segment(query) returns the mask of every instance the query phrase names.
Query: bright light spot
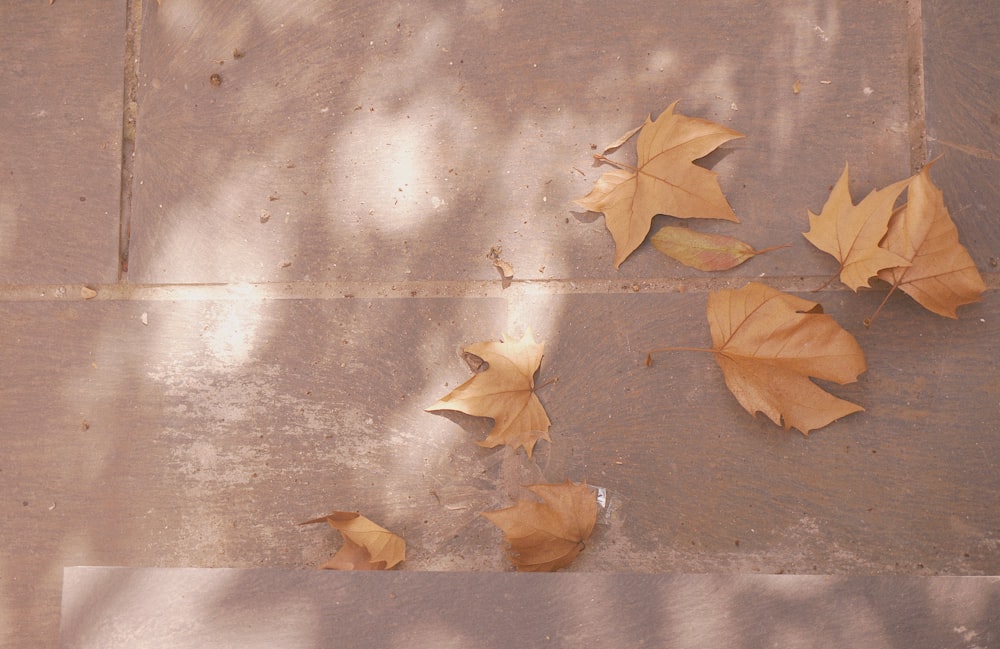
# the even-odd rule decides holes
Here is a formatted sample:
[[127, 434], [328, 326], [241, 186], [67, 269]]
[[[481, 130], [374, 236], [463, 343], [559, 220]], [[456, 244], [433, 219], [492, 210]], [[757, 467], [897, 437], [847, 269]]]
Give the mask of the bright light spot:
[[508, 335], [514, 339], [520, 339], [530, 327], [536, 341], [543, 343], [557, 331], [559, 323], [563, 315], [565, 295], [561, 294], [547, 294], [540, 293], [509, 298], [507, 327], [504, 333], [505, 340]]
[[235, 364], [242, 364], [248, 361], [255, 346], [256, 334], [260, 318], [261, 302], [257, 300], [234, 300], [214, 303], [209, 307], [202, 337], [207, 351], [214, 359], [224, 366], [231, 366]]
[[330, 156], [345, 173], [337, 172], [333, 179], [338, 186], [330, 196], [331, 213], [353, 213], [361, 217], [356, 222], [364, 232], [396, 233], [411, 234], [417, 231], [433, 213], [429, 207], [435, 209], [445, 204], [447, 170], [427, 162], [437, 159], [431, 152], [440, 149], [439, 142], [444, 131], [452, 127], [449, 118], [431, 97], [424, 101], [405, 104], [404, 114], [391, 110], [357, 113], [348, 135], [338, 137]]
[[668, 69], [673, 68], [677, 60], [675, 55], [669, 50], [663, 49], [651, 53], [649, 57], [649, 68], [662, 72]]
[[394, 649], [405, 647], [407, 649], [457, 649], [478, 645], [474, 638], [463, 634], [456, 628], [444, 624], [439, 621], [416, 621], [411, 624], [408, 629], [396, 633], [388, 645]]

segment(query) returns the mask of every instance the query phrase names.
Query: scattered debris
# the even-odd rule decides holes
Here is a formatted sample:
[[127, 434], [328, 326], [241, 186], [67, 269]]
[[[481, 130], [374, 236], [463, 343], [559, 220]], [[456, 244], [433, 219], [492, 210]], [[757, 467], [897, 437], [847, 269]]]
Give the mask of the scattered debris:
[[486, 257], [491, 260], [494, 266], [500, 272], [502, 283], [502, 288], [506, 288], [510, 286], [512, 280], [514, 275], [514, 270], [512, 265], [500, 257], [502, 250], [500, 247], [492, 247]]
[[86, 300], [92, 299], [97, 296], [97, 291], [85, 285], [81, 287], [80, 293], [82, 298]]
[[221, 86], [222, 82], [222, 76], [218, 73], [213, 73], [210, 77], [210, 83], [213, 87], [217, 87]]

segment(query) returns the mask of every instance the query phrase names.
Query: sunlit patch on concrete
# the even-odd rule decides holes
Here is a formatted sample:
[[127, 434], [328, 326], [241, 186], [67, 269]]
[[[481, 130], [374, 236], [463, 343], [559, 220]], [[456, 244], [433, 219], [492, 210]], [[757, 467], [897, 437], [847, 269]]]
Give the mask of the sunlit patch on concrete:
[[[329, 206], [332, 214], [349, 213], [356, 217], [344, 219], [348, 225], [369, 233], [414, 235], [429, 220], [439, 218], [452, 193], [447, 183], [448, 168], [433, 161], [441, 159], [436, 153], [448, 146], [448, 118], [439, 108], [440, 102], [429, 100], [392, 106], [390, 111], [380, 106], [374, 113], [365, 108], [351, 123], [350, 132], [337, 138], [337, 146], [331, 153], [331, 166], [335, 168]], [[331, 226], [339, 225], [340, 219], [332, 219]], [[344, 181], [343, 175], [350, 175], [350, 182]]]
[[[240, 365], [250, 360], [256, 343], [257, 326], [261, 316], [262, 303], [256, 300], [249, 299], [215, 303], [210, 307], [202, 336], [207, 352], [219, 363], [225, 366]], [[252, 287], [245, 286], [243, 290], [252, 292]]]
[[0, 197], [0, 230], [3, 234], [0, 238], [0, 262], [6, 261], [17, 240], [18, 224], [18, 212], [15, 204], [4, 197]]

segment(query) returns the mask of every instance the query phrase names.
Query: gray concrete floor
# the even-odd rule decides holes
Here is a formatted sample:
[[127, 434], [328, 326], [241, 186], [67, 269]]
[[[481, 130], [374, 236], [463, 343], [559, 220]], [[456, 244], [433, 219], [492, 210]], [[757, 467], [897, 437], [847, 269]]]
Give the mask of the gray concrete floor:
[[65, 571], [62, 649], [153, 649], [358, 647], [363, 649], [469, 647], [484, 649], [536, 646], [571, 649], [582, 644], [606, 647], [699, 649], [703, 647], [811, 649], [839, 646], [891, 649], [898, 647], [992, 647], [1000, 636], [1000, 577], [959, 577], [605, 573], [515, 574], [393, 571], [379, 573], [220, 569], [77, 567]]
[[[1000, 573], [1000, 371], [995, 342], [1000, 332], [997, 261], [1000, 256], [999, 18], [993, 8], [944, 0], [655, 3], [389, 3], [140, 1], [56, 2], [0, 6], [0, 95], [5, 113], [0, 144], [0, 646], [55, 646], [63, 566], [311, 567], [335, 549], [335, 534], [294, 524], [336, 509], [359, 510], [408, 539], [407, 571], [507, 571], [498, 533], [477, 512], [509, 504], [526, 482], [584, 480], [608, 488], [612, 504], [573, 571], [976, 575]], [[866, 408], [805, 438], [742, 411], [708, 355], [679, 354], [645, 369], [645, 351], [662, 345], [707, 345], [706, 292], [759, 280], [781, 289], [807, 292], [835, 272], [835, 263], [801, 237], [848, 160], [855, 198], [902, 178], [943, 152], [932, 173], [990, 290], [955, 321], [934, 316], [899, 294], [870, 331], [861, 325], [883, 296], [833, 285], [811, 296], [861, 341], [870, 367], [857, 383], [832, 390]], [[792, 246], [713, 276], [678, 266], [645, 243], [616, 271], [603, 218], [572, 206], [605, 169], [592, 166], [592, 152], [678, 98], [684, 114], [710, 119], [747, 134], [706, 158], [742, 223], [697, 223], [755, 244]], [[554, 426], [533, 457], [475, 446], [487, 427], [481, 420], [422, 411], [469, 375], [461, 347], [531, 328], [546, 346], [540, 377], [560, 379], [539, 394]], [[487, 254], [498, 247], [515, 271], [505, 289]]]

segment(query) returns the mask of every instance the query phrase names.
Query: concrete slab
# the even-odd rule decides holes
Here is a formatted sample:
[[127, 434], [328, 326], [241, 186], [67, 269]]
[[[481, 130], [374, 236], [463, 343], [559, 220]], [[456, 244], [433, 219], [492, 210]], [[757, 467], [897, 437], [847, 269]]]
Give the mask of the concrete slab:
[[124, 53], [125, 0], [109, 0], [92, 6], [69, 2], [49, 3], [4, 3], [0, 8], [0, 108], [5, 116], [0, 133], [0, 284], [51, 284], [69, 282], [117, 282]]
[[847, 159], [859, 194], [909, 175], [906, 3], [826, 2], [821, 8], [790, 1], [747, 9], [740, 1], [646, 3], [576, 6], [471, 2], [458, 10], [431, 2], [376, 2], [358, 6], [269, 2], [247, 5], [191, 0], [144, 4], [131, 280], [142, 283], [310, 280], [481, 280], [497, 276], [486, 254], [498, 246], [520, 279], [691, 275], [646, 244], [618, 273], [611, 265], [613, 245], [601, 219], [572, 205], [607, 168], [592, 167], [592, 153], [678, 98], [683, 112], [722, 123], [748, 135], [705, 160], [716, 172], [743, 225], [700, 223], [706, 230], [738, 234], [758, 247], [791, 242], [793, 249], [753, 261], [754, 275], [816, 275], [831, 267], [799, 234], [808, 229], [806, 209], [818, 211]]
[[[997, 358], [988, 352], [1000, 315], [995, 294], [956, 323], [920, 313], [902, 297], [869, 333], [859, 323], [878, 302], [877, 294], [828, 293], [825, 307], [863, 340], [871, 370], [855, 385], [833, 388], [868, 409], [805, 438], [742, 412], [709, 355], [677, 352], [645, 368], [645, 350], [666, 344], [705, 345], [704, 293], [553, 294], [517, 299], [255, 299], [250, 288], [220, 287], [215, 300], [184, 299], [180, 289], [146, 289], [147, 299], [0, 303], [9, 341], [0, 353], [3, 387], [0, 396], [0, 492], [2, 598], [15, 637], [44, 632], [38, 619], [54, 620], [61, 568], [73, 564], [224, 567], [316, 566], [334, 552], [338, 535], [327, 529], [294, 525], [335, 509], [359, 510], [408, 539], [408, 570], [508, 570], [498, 531], [477, 514], [523, 497], [522, 484], [584, 479], [609, 490], [610, 503], [575, 570], [939, 574], [998, 573], [1000, 442], [984, 433], [1000, 416]], [[553, 421], [552, 444], [540, 443], [534, 457], [477, 447], [489, 424], [481, 419], [425, 413], [424, 408], [469, 376], [460, 347], [530, 323], [547, 348], [539, 379], [559, 378], [539, 394]], [[897, 334], [919, 322], [920, 358], [909, 352], [914, 340]]]
[[934, 168], [933, 177], [944, 191], [949, 209], [960, 230], [963, 239], [980, 268], [995, 271], [1000, 260], [1000, 222], [995, 216], [1000, 199], [1000, 119], [997, 98], [1000, 94], [1000, 16], [995, 8], [985, 5], [972, 7], [949, 0], [925, 0], [923, 4], [927, 119], [926, 136], [930, 157], [943, 156]]
[[[321, 530], [296, 527], [296, 523], [337, 508], [362, 508], [387, 525], [414, 534], [447, 515], [462, 514], [439, 507], [430, 491], [444, 479], [472, 500], [490, 483], [478, 476], [490, 455], [472, 444], [461, 427], [421, 410], [467, 375], [457, 351], [467, 335], [488, 336], [503, 326], [504, 304], [494, 300], [398, 300], [262, 301], [243, 298], [217, 301], [100, 301], [0, 303], [7, 342], [0, 352], [0, 529], [0, 610], [5, 611], [1, 632], [19, 645], [34, 637], [34, 646], [52, 646], [62, 565], [115, 561], [135, 565], [312, 565], [328, 552], [329, 537]], [[250, 549], [266, 537], [276, 541], [264, 555]]]
[[795, 431], [785, 432], [762, 415], [753, 420], [728, 392], [719, 368], [709, 354], [678, 352], [659, 354], [650, 368], [644, 367], [645, 351], [666, 346], [710, 347], [704, 294], [640, 294], [624, 296], [575, 296], [567, 300], [548, 348], [545, 374], [560, 379], [541, 393], [556, 427], [550, 456], [542, 455], [545, 472], [607, 486], [618, 496], [620, 509], [604, 537], [610, 545], [589, 555], [584, 569], [632, 569], [684, 571], [908, 573], [993, 574], [999, 571], [1000, 512], [998, 508], [1000, 441], [988, 433], [1000, 418], [1000, 361], [992, 351], [1000, 302], [993, 295], [955, 323], [927, 313], [907, 298], [893, 301], [870, 331], [861, 324], [882, 299], [876, 292], [857, 296], [849, 292], [801, 295], [822, 301], [824, 309], [857, 337], [865, 352], [869, 368], [856, 384], [827, 387], [834, 394], [862, 405], [867, 411], [843, 418], [805, 438]]
[[[913, 3], [836, 0], [818, 7], [790, 1], [751, 8], [737, 1], [572, 7], [471, 2], [443, 9], [432, 2], [393, 4], [146, 2], [127, 29], [122, 1], [87, 9], [58, 0], [53, 5], [0, 10], [9, 37], [0, 46], [0, 93], [10, 117], [0, 136], [0, 323], [0, 647], [54, 647], [63, 566], [313, 567], [334, 551], [336, 533], [294, 524], [337, 508], [361, 510], [408, 538], [408, 571], [507, 571], [498, 533], [477, 512], [511, 503], [524, 483], [584, 479], [608, 489], [612, 499], [575, 571], [666, 572], [975, 575], [1000, 573], [1000, 444], [991, 433], [1000, 419], [996, 250], [1000, 236], [984, 208], [995, 189], [989, 129], [995, 16], [926, 0], [923, 23]], [[748, 133], [704, 162], [716, 170], [743, 224], [696, 223], [762, 245], [791, 242], [793, 246], [712, 278], [677, 266], [646, 245], [615, 272], [603, 220], [571, 207], [603, 170], [590, 166], [592, 151], [679, 97], [682, 110]], [[855, 195], [905, 177], [924, 143], [950, 149], [933, 174], [991, 290], [955, 322], [928, 314], [899, 294], [869, 332], [860, 325], [882, 294], [804, 293], [825, 281], [834, 264], [799, 235], [849, 159]], [[705, 293], [758, 278], [818, 300], [865, 346], [870, 370], [855, 384], [831, 389], [867, 408], [806, 438], [743, 413], [708, 355], [673, 353], [644, 368], [645, 351], [668, 344], [706, 345]], [[489, 424], [467, 416], [425, 414], [422, 409], [470, 375], [459, 348], [531, 326], [547, 346], [540, 378], [559, 378], [539, 394], [553, 420], [553, 444], [541, 443], [532, 463], [521, 454], [476, 447]], [[127, 277], [117, 281], [123, 43], [141, 37], [131, 257]], [[504, 290], [486, 253], [496, 247], [515, 270], [515, 282]], [[922, 34], [927, 33], [927, 133], [921, 118]], [[979, 629], [953, 615], [954, 642], [975, 644]], [[800, 627], [760, 641], [794, 646]], [[868, 617], [862, 631], [897, 640]], [[919, 582], [887, 585], [897, 594]]]
[[835, 577], [823, 576], [577, 574], [534, 575], [501, 575], [430, 573], [341, 573], [265, 570], [215, 570], [77, 567], [65, 570], [61, 649], [135, 647], [182, 649], [189, 647], [412, 647], [423, 648], [460, 647], [505, 648], [520, 646], [734, 647], [747, 648], [778, 646], [793, 649], [836, 646], [893, 647], [992, 646], [1000, 634], [1000, 578]]

